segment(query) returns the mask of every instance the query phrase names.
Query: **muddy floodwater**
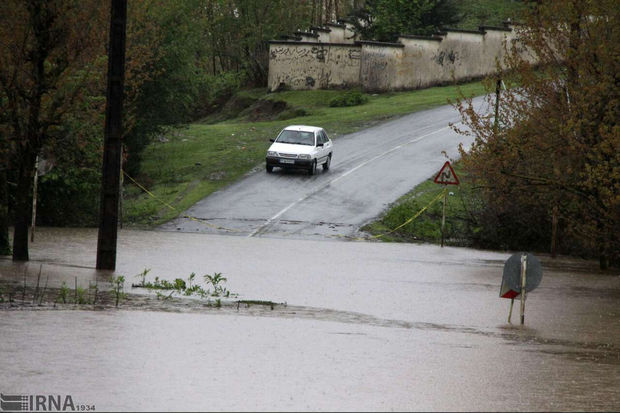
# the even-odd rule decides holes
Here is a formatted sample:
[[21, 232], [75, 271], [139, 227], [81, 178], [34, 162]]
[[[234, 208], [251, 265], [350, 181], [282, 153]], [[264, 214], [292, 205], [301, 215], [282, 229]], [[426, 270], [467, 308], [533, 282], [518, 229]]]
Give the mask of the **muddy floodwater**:
[[509, 300], [499, 298], [503, 262], [512, 254], [424, 245], [252, 238], [203, 234], [121, 230], [116, 273], [95, 271], [96, 230], [41, 228], [37, 233], [29, 264], [14, 264], [8, 259], [0, 259], [0, 280], [35, 283], [39, 271], [56, 288], [64, 281], [85, 286], [96, 280], [103, 285], [114, 275], [125, 274], [129, 293], [135, 275], [150, 267], [147, 281], [157, 277], [168, 279], [221, 272], [228, 280], [225, 286], [245, 300], [267, 300], [288, 304], [272, 309], [158, 307], [155, 312], [124, 305], [118, 310], [71, 309], [22, 309], [5, 306], [0, 313], [0, 393], [7, 395], [71, 395], [76, 404], [95, 405], [98, 411], [207, 410], [479, 410], [620, 411], [620, 273], [598, 271], [596, 263], [572, 258], [551, 259], [540, 254], [544, 274], [541, 284], [527, 299], [525, 327], [518, 325], [518, 302], [511, 325], [507, 323]]

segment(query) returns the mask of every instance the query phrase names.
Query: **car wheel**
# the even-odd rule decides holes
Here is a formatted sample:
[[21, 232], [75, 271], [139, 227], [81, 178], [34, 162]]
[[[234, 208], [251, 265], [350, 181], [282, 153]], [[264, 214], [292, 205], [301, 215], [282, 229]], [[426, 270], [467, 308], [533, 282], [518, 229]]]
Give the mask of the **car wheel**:
[[273, 169], [273, 166], [269, 165], [266, 165], [266, 172], [268, 173], [272, 173]]
[[311, 167], [310, 167], [309, 171], [309, 175], [314, 175], [316, 174], [317, 162], [318, 161], [314, 160]]
[[323, 166], [323, 170], [325, 171], [329, 170], [332, 156], [331, 152], [327, 158], [326, 162], [321, 166]]

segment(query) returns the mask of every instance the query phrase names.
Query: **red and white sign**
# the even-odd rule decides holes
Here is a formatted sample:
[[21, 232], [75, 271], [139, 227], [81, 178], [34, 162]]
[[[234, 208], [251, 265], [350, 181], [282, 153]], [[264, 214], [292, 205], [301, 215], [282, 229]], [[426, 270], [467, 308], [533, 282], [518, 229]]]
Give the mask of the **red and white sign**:
[[460, 182], [449, 161], [446, 161], [444, 165], [439, 172], [433, 181], [438, 184], [449, 185], [459, 185]]

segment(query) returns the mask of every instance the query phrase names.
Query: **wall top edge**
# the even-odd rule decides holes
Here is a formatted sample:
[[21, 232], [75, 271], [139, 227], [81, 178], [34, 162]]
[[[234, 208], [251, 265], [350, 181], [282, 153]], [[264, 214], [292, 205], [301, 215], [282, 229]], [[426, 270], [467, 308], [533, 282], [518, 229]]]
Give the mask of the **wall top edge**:
[[298, 31], [293, 34], [304, 36], [311, 37], [313, 37], [318, 38], [319, 36], [318, 34], [310, 32], [306, 32]]
[[324, 32], [328, 33], [331, 32], [331, 29], [317, 26], [311, 26], [310, 29], [316, 31]]
[[480, 31], [488, 31], [486, 30], [493, 31], [501, 31], [512, 32], [512, 28], [508, 27], [492, 26], [482, 25], [484, 26], [479, 26]]
[[404, 45], [401, 43], [386, 42], [370, 41], [358, 41], [359, 44], [364, 45], [378, 46], [391, 47], [404, 48]]
[[440, 41], [440, 43], [443, 39], [441, 37], [433, 36], [412, 35], [406, 34], [400, 34], [399, 37], [407, 39], [427, 40], [434, 41]]
[[475, 34], [484, 35], [486, 31], [480, 30], [458, 29], [459, 28], [442, 28], [442, 32], [449, 32], [464, 33]]
[[333, 43], [311, 42], [303, 41], [281, 40], [272, 40], [267, 43], [272, 44], [295, 45], [306, 45], [317, 46], [328, 47], [332, 46], [341, 47], [351, 47], [360, 48], [360, 44], [358, 42], [354, 43]]
[[330, 23], [325, 23], [325, 26], [335, 27], [345, 29], [346, 27], [346, 25], [344, 24], [329, 22]]

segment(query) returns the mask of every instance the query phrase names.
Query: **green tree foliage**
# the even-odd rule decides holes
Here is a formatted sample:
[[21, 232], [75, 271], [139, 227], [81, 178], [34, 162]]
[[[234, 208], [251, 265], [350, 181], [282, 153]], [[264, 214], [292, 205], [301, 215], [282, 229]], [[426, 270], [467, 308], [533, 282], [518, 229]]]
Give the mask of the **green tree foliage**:
[[142, 151], [155, 135], [160, 134], [165, 127], [189, 122], [195, 109], [195, 103], [204, 84], [204, 64], [205, 58], [204, 33], [206, 29], [201, 11], [202, 1], [196, 0], [187, 0], [171, 2], [160, 0], [151, 0], [132, 4], [128, 16], [128, 56], [130, 60], [127, 65], [128, 79], [127, 108], [124, 142], [126, 153], [126, 162], [125, 167], [132, 175], [138, 172]]
[[2, 145], [3, 165], [8, 165], [8, 174], [15, 184], [13, 259], [28, 260], [28, 224], [30, 220], [32, 177], [36, 157], [52, 142], [52, 135], [62, 139], [58, 131], [67, 116], [83, 98], [81, 86], [93, 68], [90, 60], [98, 51], [100, 31], [104, 15], [94, 2], [89, 3], [73, 0], [59, 0], [53, 1], [31, 0], [26, 1], [6, 0], [0, 7], [0, 100], [2, 115], [0, 134], [7, 139]]
[[458, 18], [454, 0], [367, 0], [364, 6], [354, 11], [353, 16], [357, 26], [357, 30], [361, 33], [363, 38], [384, 41], [395, 41], [399, 34], [406, 34], [429, 35], [444, 26], [458, 23]]
[[482, 25], [501, 26], [506, 19], [514, 20], [518, 18], [526, 6], [527, 1], [515, 0], [462, 0], [454, 3], [459, 18], [458, 27], [460, 28], [476, 30]]
[[[620, 128], [617, 124], [620, 114], [618, 87], [620, 80], [620, 41], [619, 10], [615, 0], [585, 1], [572, 0], [564, 2], [545, 2], [533, 4], [523, 17], [518, 42], [507, 45], [509, 53], [499, 71], [509, 89], [501, 94], [497, 124], [493, 115], [476, 112], [470, 101], [461, 101], [459, 107], [464, 121], [476, 138], [471, 150], [462, 149], [463, 163], [480, 188], [485, 207], [479, 217], [485, 229], [483, 234], [489, 243], [507, 242], [510, 248], [529, 249], [542, 248], [550, 242], [552, 214], [555, 209], [559, 219], [560, 249], [565, 252], [599, 256], [602, 269], [606, 268], [609, 262], [620, 258]], [[488, 103], [494, 104], [492, 94]]]

